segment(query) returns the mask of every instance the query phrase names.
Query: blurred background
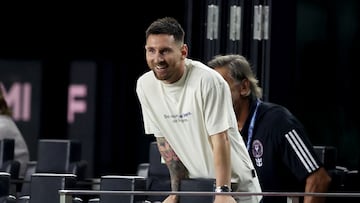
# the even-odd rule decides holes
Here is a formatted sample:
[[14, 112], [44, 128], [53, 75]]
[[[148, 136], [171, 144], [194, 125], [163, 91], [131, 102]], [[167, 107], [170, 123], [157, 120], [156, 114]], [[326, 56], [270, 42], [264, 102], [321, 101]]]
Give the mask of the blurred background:
[[135, 174], [138, 164], [148, 161], [149, 143], [153, 138], [144, 134], [139, 106], [135, 92], [135, 80], [148, 69], [144, 58], [145, 29], [155, 19], [166, 16], [176, 17], [185, 29], [190, 57], [206, 63], [210, 58], [218, 54], [237, 53], [242, 54], [250, 60], [264, 89], [264, 100], [284, 105], [298, 117], [304, 125], [314, 145], [333, 146], [337, 148], [337, 164], [353, 170], [359, 170], [359, 146], [360, 142], [358, 80], [357, 71], [359, 64], [357, 55], [360, 51], [359, 15], [360, 3], [356, 0], [299, 0], [293, 1], [279, 0], [275, 1], [215, 0], [185, 0], [181, 1], [154, 0], [110, 3], [83, 3], [1, 6], [0, 23], [0, 81], [6, 93], [6, 97], [14, 112], [14, 118], [29, 146], [32, 160], [36, 160], [37, 139], [74, 139], [82, 141], [82, 157], [90, 163], [88, 177], [112, 174]]

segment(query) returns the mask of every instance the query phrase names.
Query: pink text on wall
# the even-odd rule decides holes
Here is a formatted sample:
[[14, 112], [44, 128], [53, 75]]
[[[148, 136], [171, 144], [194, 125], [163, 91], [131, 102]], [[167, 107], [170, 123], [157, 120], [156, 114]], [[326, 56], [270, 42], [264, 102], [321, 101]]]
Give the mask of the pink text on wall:
[[[14, 121], [23, 121], [27, 122], [27, 121], [31, 120], [31, 109], [32, 87], [31, 83], [27, 82], [14, 82], [6, 89], [0, 81], [0, 88], [2, 89], [3, 93], [8, 105], [12, 110]], [[71, 84], [68, 89], [68, 102], [67, 119], [68, 123], [75, 123], [75, 114], [83, 114], [87, 112], [87, 103], [86, 99], [88, 91], [87, 86], [83, 84]]]
[[29, 121], [31, 118], [31, 95], [32, 87], [30, 83], [24, 82], [26, 83], [14, 82], [10, 87], [8, 91], [6, 90], [2, 84], [0, 84], [1, 87], [4, 94], [4, 97], [7, 102], [8, 106], [12, 109], [12, 112], [14, 120], [19, 121]]

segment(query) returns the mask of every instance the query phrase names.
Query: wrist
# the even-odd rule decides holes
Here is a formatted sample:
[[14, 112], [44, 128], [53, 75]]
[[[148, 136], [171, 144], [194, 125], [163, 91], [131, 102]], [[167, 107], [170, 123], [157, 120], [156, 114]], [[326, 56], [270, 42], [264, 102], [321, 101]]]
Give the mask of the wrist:
[[231, 192], [231, 188], [227, 185], [221, 185], [223, 186], [218, 186], [215, 188], [215, 192]]

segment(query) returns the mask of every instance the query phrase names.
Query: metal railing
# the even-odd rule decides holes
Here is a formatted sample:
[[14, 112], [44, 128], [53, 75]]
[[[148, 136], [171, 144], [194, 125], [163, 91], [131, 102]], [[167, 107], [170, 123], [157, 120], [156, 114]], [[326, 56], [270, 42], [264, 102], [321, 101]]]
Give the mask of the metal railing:
[[[229, 193], [205, 192], [199, 192], [183, 191], [179, 192], [159, 191], [117, 191], [85, 190], [59, 190], [60, 198], [60, 203], [72, 203], [73, 197], [75, 195], [101, 195], [105, 194], [118, 195], [133, 195], [137, 196], [146, 195], [173, 195], [194, 196], [204, 196], [225, 195], [229, 195]], [[251, 195], [266, 196], [286, 196], [288, 199], [288, 203], [295, 203], [299, 202], [300, 197], [308, 196], [325, 197], [353, 197], [358, 198], [360, 197], [360, 193], [334, 193], [314, 193], [292, 192], [263, 192], [259, 193], [245, 192], [231, 192], [230, 194], [234, 196], [247, 196]]]

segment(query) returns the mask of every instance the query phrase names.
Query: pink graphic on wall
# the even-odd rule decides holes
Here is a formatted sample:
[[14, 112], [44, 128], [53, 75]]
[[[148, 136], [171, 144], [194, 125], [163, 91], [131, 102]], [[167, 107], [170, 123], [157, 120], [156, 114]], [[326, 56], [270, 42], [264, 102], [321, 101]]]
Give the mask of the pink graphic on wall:
[[87, 110], [87, 104], [85, 100], [86, 99], [82, 100], [79, 98], [85, 98], [87, 95], [87, 86], [85, 85], [70, 85], [68, 93], [68, 113], [67, 115], [68, 123], [74, 123], [75, 119], [75, 114], [78, 113], [85, 113]]
[[31, 93], [32, 87], [30, 83], [24, 83], [16, 82], [11, 85], [11, 86], [8, 91], [4, 88], [3, 84], [0, 84], [3, 92], [4, 93], [4, 97], [7, 102], [8, 105], [11, 109], [13, 113], [13, 117], [15, 121], [29, 121], [31, 118]]

